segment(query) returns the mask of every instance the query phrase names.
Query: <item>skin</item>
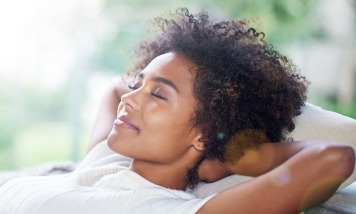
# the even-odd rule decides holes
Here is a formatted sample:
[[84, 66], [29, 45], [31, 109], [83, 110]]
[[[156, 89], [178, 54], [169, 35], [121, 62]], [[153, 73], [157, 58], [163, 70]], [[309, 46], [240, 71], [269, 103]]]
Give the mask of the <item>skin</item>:
[[[108, 137], [109, 148], [124, 155], [134, 158], [131, 169], [153, 183], [172, 189], [185, 189], [187, 185], [185, 177], [189, 169], [193, 167], [201, 160], [204, 144], [198, 140], [201, 135], [198, 127], [191, 127], [189, 122], [194, 112], [195, 102], [192, 92], [194, 73], [193, 69], [194, 65], [189, 60], [175, 53], [168, 53], [155, 58], [136, 78], [133, 85], [133, 90], [127, 93], [127, 89], [122, 90], [124, 83], [116, 79], [108, 90], [102, 101], [92, 135], [91, 148]], [[203, 160], [199, 166], [198, 174], [201, 180], [212, 182], [231, 174], [238, 174], [257, 177], [247, 182], [233, 187], [216, 195], [201, 208], [197, 213], [264, 213], [293, 213], [297, 213], [307, 208], [323, 202], [335, 192], [337, 188], [353, 171], [355, 160], [355, 155], [352, 147], [336, 142], [312, 141], [304, 141], [289, 143], [264, 143], [256, 148], [245, 152], [244, 156], [235, 163], [221, 163], [216, 160]], [[172, 87], [161, 81], [157, 81], [157, 77], [161, 77], [173, 82], [179, 92]], [[166, 97], [166, 101], [161, 99], [156, 95]], [[114, 120], [119, 117], [123, 120]]]

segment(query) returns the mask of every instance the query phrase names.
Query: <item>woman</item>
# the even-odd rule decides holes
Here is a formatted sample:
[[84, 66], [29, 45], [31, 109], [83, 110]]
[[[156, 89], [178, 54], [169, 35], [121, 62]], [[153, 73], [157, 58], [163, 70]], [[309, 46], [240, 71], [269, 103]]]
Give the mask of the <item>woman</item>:
[[[157, 23], [162, 29], [162, 33], [142, 43], [132, 70], [135, 76], [129, 85], [129, 91], [117, 79], [103, 99], [93, 131], [91, 142], [92, 147], [107, 138], [108, 146], [117, 153], [133, 159], [125, 162], [87, 167], [67, 175], [47, 177], [30, 177], [15, 179], [0, 187], [0, 213], [196, 213], [296, 213], [322, 202], [333, 194], [341, 182], [353, 172], [355, 158], [352, 147], [338, 143], [317, 141], [311, 142], [293, 142], [277, 143], [285, 140], [285, 133], [294, 129], [293, 117], [299, 114], [305, 100], [306, 81], [296, 73], [295, 68], [290, 61], [266, 44], [263, 33], [257, 33], [243, 21], [226, 21], [215, 23], [210, 21], [205, 11], [194, 17], [185, 9], [180, 9], [176, 20], [157, 19]], [[183, 191], [189, 186], [193, 188], [200, 181], [212, 182], [231, 174], [250, 175], [256, 178], [217, 194], [201, 199]]]

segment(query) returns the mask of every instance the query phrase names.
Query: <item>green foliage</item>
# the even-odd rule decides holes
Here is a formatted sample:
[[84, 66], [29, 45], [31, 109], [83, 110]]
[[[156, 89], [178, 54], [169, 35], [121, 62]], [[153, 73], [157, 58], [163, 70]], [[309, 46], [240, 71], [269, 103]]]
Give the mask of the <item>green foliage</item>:
[[[62, 144], [58, 143], [58, 149], [52, 149], [55, 147], [46, 145], [60, 140], [64, 142], [69, 142], [68, 137], [66, 139], [63, 128], [55, 128], [58, 123], [68, 122], [68, 102], [69, 92], [66, 87], [55, 90], [50, 90], [39, 84], [26, 85], [17, 83], [13, 81], [0, 81], [0, 101], [1, 99], [0, 112], [1, 116], [0, 123], [0, 170], [17, 168], [19, 166], [27, 166], [45, 158], [47, 160], [58, 157], [69, 159], [57, 151], [68, 149], [66, 153], [70, 153], [70, 148], [66, 147], [64, 148]], [[48, 124], [39, 126], [37, 124], [45, 123]], [[35, 151], [33, 148], [37, 148]]]
[[71, 151], [70, 136], [67, 124], [58, 122], [44, 123], [36, 122], [18, 132], [14, 140], [14, 143], [11, 148], [5, 151], [0, 149], [0, 170], [7, 170], [17, 168], [23, 168], [32, 166], [46, 162], [57, 161], [67, 161]]
[[6, 151], [11, 147], [15, 137], [16, 133], [16, 129], [14, 124], [9, 123], [10, 120], [11, 122], [11, 119], [6, 118], [2, 118], [4, 119], [0, 120], [0, 151]]
[[319, 95], [317, 100], [314, 101], [318, 103], [318, 105], [328, 110], [340, 113], [340, 114], [356, 119], [356, 97], [353, 97], [352, 101], [353, 102], [348, 105], [342, 105], [337, 101], [337, 97], [334, 95]]
[[16, 128], [15, 115], [11, 113], [15, 113], [13, 109], [13, 103], [12, 99], [9, 95], [9, 92], [5, 89], [10, 86], [5, 82], [1, 80], [0, 87], [0, 98], [1, 102], [0, 109], [0, 113], [1, 117], [0, 122], [0, 151], [4, 151], [7, 152], [9, 148], [11, 148], [12, 145], [16, 134]]
[[125, 71], [127, 68], [130, 60], [129, 55], [129, 50], [132, 48], [133, 44], [137, 43], [142, 36], [139, 32], [134, 32], [118, 31], [113, 38], [104, 41], [99, 45], [100, 49], [97, 54], [96, 59], [93, 64], [93, 67], [101, 71], [113, 71], [116, 73]]
[[25, 90], [23, 95], [25, 107], [24, 109], [26, 112], [26, 119], [32, 121], [63, 121], [68, 120], [68, 114], [67, 107], [69, 100], [69, 90], [65, 87], [58, 90], [43, 90], [43, 87], [38, 87], [30, 86]]

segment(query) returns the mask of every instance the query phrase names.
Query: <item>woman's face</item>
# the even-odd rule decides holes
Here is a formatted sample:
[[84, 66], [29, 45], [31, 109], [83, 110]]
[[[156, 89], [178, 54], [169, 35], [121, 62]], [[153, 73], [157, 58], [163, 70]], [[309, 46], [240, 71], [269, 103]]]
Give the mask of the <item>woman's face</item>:
[[192, 71], [194, 64], [182, 56], [175, 53], [167, 53], [157, 57], [141, 72], [136, 77], [133, 83], [130, 84], [132, 91], [122, 96], [118, 109], [117, 118], [114, 123], [113, 128], [108, 138], [108, 143], [110, 148], [115, 151], [126, 156], [146, 161], [161, 163], [169, 163], [180, 159], [188, 150], [196, 147], [200, 134], [199, 130], [190, 126], [190, 120], [194, 114], [195, 104], [195, 99], [192, 93], [194, 75]]

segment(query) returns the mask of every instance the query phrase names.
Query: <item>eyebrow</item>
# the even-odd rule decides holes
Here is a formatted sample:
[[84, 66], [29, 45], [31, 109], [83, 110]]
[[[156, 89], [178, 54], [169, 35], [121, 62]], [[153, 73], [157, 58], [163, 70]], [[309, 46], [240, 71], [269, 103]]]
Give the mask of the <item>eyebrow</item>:
[[[156, 82], [165, 84], [169, 86], [174, 89], [177, 93], [181, 93], [180, 92], [177, 86], [170, 80], [166, 78], [158, 76], [153, 76], [153, 81]], [[138, 78], [143, 79], [145, 75], [143, 73], [139, 73], [137, 76]]]

